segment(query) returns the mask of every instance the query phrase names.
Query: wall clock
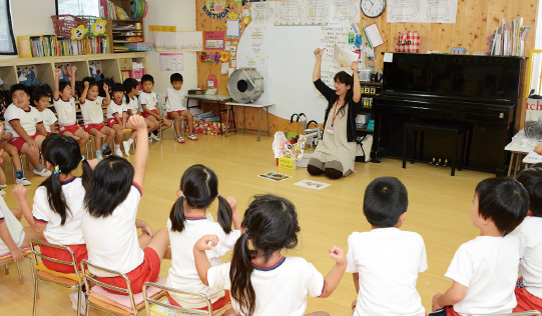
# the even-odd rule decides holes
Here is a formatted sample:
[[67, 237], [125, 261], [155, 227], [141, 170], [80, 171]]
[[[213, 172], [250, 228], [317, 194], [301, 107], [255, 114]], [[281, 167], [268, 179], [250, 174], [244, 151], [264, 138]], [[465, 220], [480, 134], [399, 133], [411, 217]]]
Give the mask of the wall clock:
[[386, 0], [361, 0], [360, 5], [361, 10], [365, 16], [372, 18], [375, 18], [379, 16], [384, 12], [386, 5]]

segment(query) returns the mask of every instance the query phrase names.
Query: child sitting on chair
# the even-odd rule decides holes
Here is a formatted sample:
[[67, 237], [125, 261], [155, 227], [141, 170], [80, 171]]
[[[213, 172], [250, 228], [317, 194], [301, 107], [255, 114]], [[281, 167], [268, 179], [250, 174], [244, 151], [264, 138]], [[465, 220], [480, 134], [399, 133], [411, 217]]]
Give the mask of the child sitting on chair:
[[177, 73], [173, 73], [170, 77], [170, 82], [172, 86], [167, 88], [165, 97], [166, 105], [167, 117], [175, 122], [174, 126], [177, 137], [177, 141], [184, 144], [185, 140], [181, 135], [181, 122], [184, 117], [188, 122], [188, 138], [192, 140], [199, 140], [193, 133], [193, 115], [190, 113], [185, 105], [186, 101], [184, 90], [180, 90], [183, 84], [183, 78], [181, 74]]

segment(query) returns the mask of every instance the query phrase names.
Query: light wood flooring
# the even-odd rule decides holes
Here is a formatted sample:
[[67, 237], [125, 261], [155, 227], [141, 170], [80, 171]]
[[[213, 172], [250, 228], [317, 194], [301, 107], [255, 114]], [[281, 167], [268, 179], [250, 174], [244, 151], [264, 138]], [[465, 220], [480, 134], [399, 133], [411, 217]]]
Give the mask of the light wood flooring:
[[[265, 193], [275, 194], [288, 198], [296, 205], [301, 224], [300, 241], [298, 247], [284, 254], [304, 257], [325, 275], [335, 263], [328, 256], [327, 247], [338, 245], [346, 249], [347, 237], [354, 231], [368, 231], [370, 227], [361, 212], [364, 191], [370, 180], [380, 176], [396, 176], [405, 184], [409, 193], [409, 208], [403, 229], [420, 233], [424, 238], [427, 250], [429, 269], [420, 274], [417, 287], [427, 311], [431, 309], [431, 298], [436, 291], [444, 291], [452, 284], [443, 276], [453, 256], [459, 245], [475, 237], [479, 232], [470, 222], [469, 212], [476, 184], [491, 174], [464, 170], [451, 177], [449, 168], [437, 167], [422, 163], [408, 164], [406, 169], [401, 169], [401, 161], [394, 159], [385, 159], [380, 163], [356, 163], [356, 173], [342, 179], [333, 181], [323, 177], [310, 177], [304, 168], [293, 170], [278, 169], [275, 165], [271, 147], [272, 137], [264, 137], [257, 143], [255, 135], [233, 134], [226, 138], [219, 136], [201, 136], [198, 142], [188, 140], [185, 144], [174, 143], [172, 131], [165, 131], [163, 142], [150, 144], [150, 155], [138, 217], [149, 222], [154, 230], [164, 227], [171, 207], [174, 202], [182, 173], [189, 166], [198, 163], [208, 166], [217, 173], [219, 180], [219, 193], [224, 196], [233, 196], [238, 200], [239, 208], [243, 213], [253, 195]], [[15, 264], [10, 265], [11, 274], [6, 276], [0, 266], [0, 315], [31, 315], [33, 289], [30, 271], [27, 261], [23, 264], [24, 286], [19, 286]], [[336, 291], [327, 299], [310, 298], [307, 311], [327, 310], [332, 315], [351, 315], [350, 306], [356, 296], [351, 275], [347, 273]], [[69, 290], [42, 282], [40, 286], [40, 297], [37, 315], [74, 315], [68, 296]], [[333, 184], [320, 191], [300, 187], [292, 184], [307, 178]], [[270, 171], [278, 171], [293, 178], [279, 182], [262, 179], [258, 175]], [[8, 181], [8, 195], [4, 197], [10, 208], [16, 205], [9, 192], [14, 186]], [[166, 277], [171, 261], [163, 260], [160, 276]], [[33, 192], [42, 179], [30, 175], [32, 183], [29, 192]], [[212, 205], [210, 211], [216, 215], [216, 205]], [[91, 315], [103, 315], [94, 310]], [[11, 174], [10, 167], [6, 167], [6, 173]]]

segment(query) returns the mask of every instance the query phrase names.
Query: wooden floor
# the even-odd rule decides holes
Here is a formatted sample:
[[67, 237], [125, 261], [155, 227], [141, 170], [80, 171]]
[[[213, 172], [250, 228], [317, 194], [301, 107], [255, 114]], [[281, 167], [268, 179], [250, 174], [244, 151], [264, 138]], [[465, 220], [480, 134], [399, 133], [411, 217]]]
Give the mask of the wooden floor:
[[[449, 168], [437, 167], [422, 163], [410, 164], [403, 170], [399, 160], [385, 159], [380, 163], [356, 163], [356, 173], [343, 179], [332, 181], [322, 177], [310, 177], [304, 168], [291, 171], [276, 168], [271, 148], [272, 138], [264, 136], [259, 143], [254, 135], [234, 134], [227, 138], [219, 136], [202, 136], [198, 142], [188, 141], [184, 144], [174, 143], [171, 131], [166, 131], [163, 143], [151, 143], [150, 156], [138, 217], [149, 222], [154, 230], [165, 226], [171, 206], [174, 202], [182, 173], [189, 166], [198, 163], [208, 166], [217, 173], [219, 180], [219, 193], [224, 196], [234, 196], [238, 201], [240, 210], [244, 210], [254, 194], [270, 193], [280, 195], [289, 199], [296, 205], [301, 225], [300, 242], [297, 248], [284, 254], [304, 257], [325, 275], [334, 264], [327, 254], [328, 246], [337, 245], [346, 248], [347, 237], [354, 231], [366, 231], [371, 229], [361, 212], [364, 191], [369, 181], [380, 176], [396, 176], [405, 184], [409, 193], [409, 208], [403, 229], [420, 233], [424, 238], [427, 250], [429, 269], [419, 275], [418, 288], [427, 312], [431, 307], [431, 298], [436, 291], [445, 291], [450, 284], [443, 276], [456, 250], [460, 244], [475, 237], [479, 233], [470, 222], [469, 212], [476, 184], [483, 179], [494, 175], [464, 170], [451, 177]], [[23, 269], [25, 284], [20, 286], [17, 279], [16, 267], [10, 264], [11, 274], [6, 276], [0, 268], [0, 315], [31, 315], [33, 290], [29, 267], [25, 262]], [[356, 296], [351, 275], [347, 273], [336, 291], [327, 299], [310, 298], [307, 312], [326, 310], [332, 315], [350, 315], [350, 305]], [[57, 286], [41, 283], [37, 315], [74, 315], [68, 296], [70, 291]], [[332, 184], [319, 191], [292, 185], [307, 178]], [[276, 171], [289, 175], [291, 179], [279, 182], [262, 179], [258, 175], [270, 171]], [[166, 277], [170, 262], [164, 259], [161, 270], [161, 276]], [[41, 180], [37, 177], [29, 177], [33, 183], [28, 192], [33, 192]], [[5, 199], [9, 206], [16, 206], [9, 192]], [[212, 205], [211, 212], [216, 214], [216, 205]], [[8, 182], [8, 192], [14, 186]], [[92, 315], [102, 315], [93, 310]]]

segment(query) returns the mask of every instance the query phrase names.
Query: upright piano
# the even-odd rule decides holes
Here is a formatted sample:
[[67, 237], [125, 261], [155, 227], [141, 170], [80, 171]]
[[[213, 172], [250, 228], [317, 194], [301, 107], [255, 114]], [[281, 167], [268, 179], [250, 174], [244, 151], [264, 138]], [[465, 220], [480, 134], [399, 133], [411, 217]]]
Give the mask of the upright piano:
[[[393, 53], [391, 61], [384, 62], [383, 77], [383, 93], [375, 98], [373, 105], [375, 120], [375, 139], [373, 147], [373, 156], [380, 157], [386, 156], [401, 157], [403, 140], [403, 126], [406, 121], [423, 120], [437, 123], [442, 122], [461, 123], [467, 125], [472, 132], [467, 168], [504, 175], [507, 156], [504, 148], [513, 136], [520, 83], [520, 77], [522, 58], [514, 57], [399, 53]], [[424, 160], [429, 162], [433, 158], [450, 158], [453, 139], [443, 134], [434, 133], [425, 136]]]

